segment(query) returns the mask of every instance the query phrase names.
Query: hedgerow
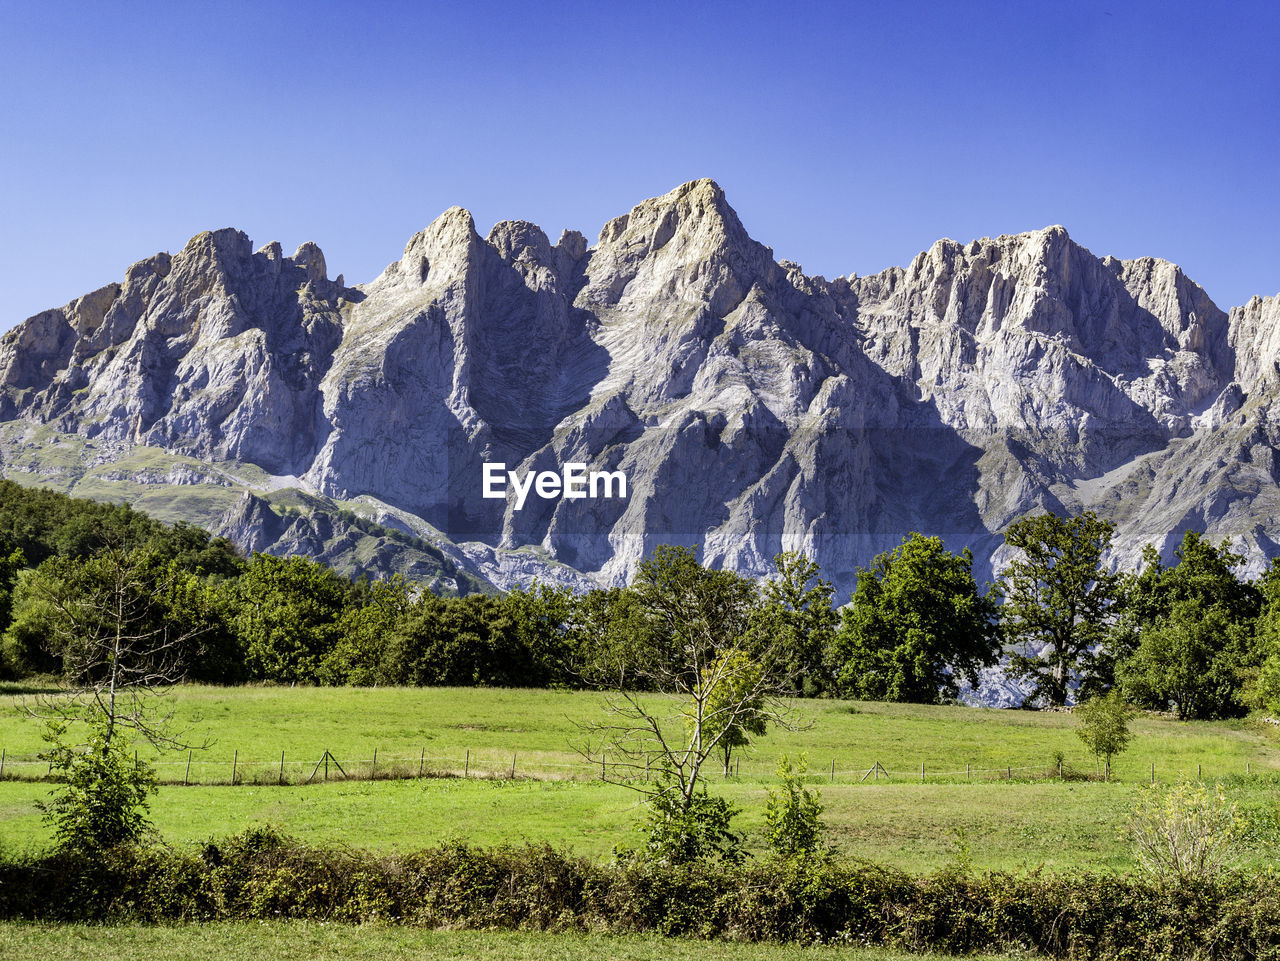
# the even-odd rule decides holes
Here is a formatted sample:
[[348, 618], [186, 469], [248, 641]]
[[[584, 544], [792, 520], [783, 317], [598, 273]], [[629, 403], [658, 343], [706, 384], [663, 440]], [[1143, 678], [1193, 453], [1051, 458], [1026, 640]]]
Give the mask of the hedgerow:
[[604, 865], [549, 846], [479, 848], [458, 842], [409, 854], [382, 855], [350, 848], [314, 847], [267, 829], [256, 829], [191, 851], [163, 846], [121, 847], [92, 856], [64, 852], [0, 860], [0, 918], [104, 923], [306, 919], [356, 923], [375, 922], [422, 926], [649, 933], [747, 941], [869, 944], [946, 953], [1001, 951], [1065, 958], [1201, 959], [1280, 958], [1280, 883], [1274, 875], [1229, 874], [1215, 881], [1172, 886], [1121, 874], [976, 874], [954, 868], [930, 875], [912, 875], [864, 862], [821, 859], [772, 859], [739, 865], [663, 864], [643, 859]]

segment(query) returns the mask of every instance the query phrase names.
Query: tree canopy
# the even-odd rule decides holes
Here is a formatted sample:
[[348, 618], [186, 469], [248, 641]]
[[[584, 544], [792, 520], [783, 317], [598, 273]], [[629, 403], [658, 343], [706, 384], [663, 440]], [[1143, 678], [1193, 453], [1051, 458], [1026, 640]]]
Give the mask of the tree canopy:
[[1117, 594], [1117, 576], [1104, 568], [1102, 559], [1111, 542], [1115, 527], [1090, 512], [1068, 519], [1049, 513], [1023, 518], [1007, 528], [1004, 542], [1019, 553], [1005, 570], [1001, 588], [1006, 600], [1002, 613], [1006, 639], [1022, 648], [1010, 658], [1010, 673], [1031, 683], [1031, 697], [1057, 707], [1065, 704], [1074, 679], [1087, 679], [1096, 672], [1097, 649], [1106, 638], [1108, 619]]
[[851, 604], [845, 608], [831, 656], [838, 691], [845, 696], [876, 700], [939, 703], [956, 699], [960, 678], [977, 685], [980, 668], [996, 663], [1000, 653], [997, 603], [979, 591], [972, 575], [972, 555], [966, 550], [958, 556], [946, 551], [941, 539], [913, 533], [899, 547], [877, 556], [869, 569], [860, 570]]

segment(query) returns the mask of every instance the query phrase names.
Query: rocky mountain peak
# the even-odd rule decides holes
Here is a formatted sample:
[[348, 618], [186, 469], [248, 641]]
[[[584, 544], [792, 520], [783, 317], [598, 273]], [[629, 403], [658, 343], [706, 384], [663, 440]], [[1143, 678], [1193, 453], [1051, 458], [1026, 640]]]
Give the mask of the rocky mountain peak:
[[[351, 290], [328, 278], [323, 252], [308, 242], [287, 258], [277, 242], [251, 252], [247, 236], [230, 229], [199, 234], [179, 252], [138, 262], [116, 283], [30, 319], [0, 340], [0, 416], [120, 445], [142, 444], [216, 463], [245, 462], [271, 475], [257, 494], [296, 484], [315, 497], [372, 504], [413, 531], [439, 537], [504, 587], [537, 574], [553, 580], [618, 582], [659, 542], [696, 544], [708, 562], [763, 575], [779, 550], [808, 550], [844, 591], [858, 568], [913, 529], [939, 533], [950, 549], [973, 548], [981, 576], [989, 575], [1004, 524], [1034, 509], [1098, 509], [1120, 525], [1118, 557], [1135, 557], [1145, 540], [1166, 547], [1190, 524], [1259, 556], [1280, 551], [1280, 522], [1265, 495], [1280, 478], [1270, 403], [1280, 397], [1280, 298], [1257, 298], [1226, 315], [1177, 266], [1162, 260], [1098, 258], [1059, 226], [971, 241], [940, 240], [902, 266], [867, 277], [813, 278], [751, 238], [715, 181], [695, 179], [606, 223], [594, 248], [575, 230], [552, 243], [541, 226], [502, 220], [482, 240], [468, 211], [451, 207], [410, 239], [402, 256], [373, 281]], [[578, 462], [628, 476], [627, 498], [506, 500], [479, 496], [482, 465], [499, 462], [522, 474]], [[301, 550], [321, 537], [247, 499], [218, 522], [246, 544]]]
[[305, 272], [308, 283], [323, 282], [327, 280], [327, 270], [324, 255], [318, 246], [312, 242], [304, 242], [296, 250], [291, 259], [293, 263], [301, 267]]
[[389, 273], [402, 280], [426, 285], [430, 273], [435, 270], [451, 275], [460, 270], [465, 271], [467, 262], [472, 259], [482, 241], [476, 230], [474, 220], [470, 212], [458, 205], [447, 209], [424, 229], [410, 239], [399, 262], [384, 272], [384, 278]]
[[537, 225], [524, 221], [502, 221], [494, 225], [486, 239], [487, 243], [494, 247], [504, 260], [512, 260], [528, 251], [528, 255], [539, 261], [548, 261], [551, 256], [551, 244], [545, 232]]

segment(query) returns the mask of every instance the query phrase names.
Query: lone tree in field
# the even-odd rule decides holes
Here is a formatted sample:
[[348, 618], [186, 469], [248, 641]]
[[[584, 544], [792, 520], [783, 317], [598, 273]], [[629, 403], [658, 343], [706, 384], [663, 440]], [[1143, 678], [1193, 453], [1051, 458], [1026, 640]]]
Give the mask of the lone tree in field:
[[718, 753], [726, 761], [732, 748], [746, 743], [749, 735], [763, 733], [768, 724], [790, 724], [790, 712], [776, 698], [792, 689], [785, 633], [760, 628], [772, 622], [761, 614], [760, 594], [754, 583], [732, 572], [704, 569], [689, 548], [662, 546], [644, 561], [629, 591], [644, 629], [606, 639], [607, 649], [596, 657], [593, 683], [611, 690], [607, 697], [608, 720], [586, 725], [587, 743], [580, 751], [590, 762], [600, 766], [602, 778], [646, 793], [654, 810], [664, 810], [674, 822], [699, 808], [705, 788], [704, 765]]
[[1134, 712], [1118, 690], [1114, 689], [1104, 695], [1096, 696], [1077, 706], [1074, 712], [1080, 723], [1076, 734], [1101, 763], [1105, 778], [1109, 779], [1110, 767], [1112, 758], [1125, 750], [1131, 737], [1127, 722], [1134, 716]]
[[1021, 556], [1006, 568], [1003, 579], [1003, 629], [1007, 640], [1022, 645], [1022, 651], [1011, 656], [1011, 674], [1033, 682], [1032, 697], [1054, 706], [1065, 705], [1072, 678], [1091, 673], [1096, 649], [1106, 639], [1108, 614], [1116, 597], [1118, 576], [1103, 569], [1102, 558], [1109, 546], [1115, 527], [1089, 511], [1078, 517], [1065, 519], [1051, 513], [1024, 518], [1011, 525], [1005, 535], [1005, 544], [1018, 550]]
[[[733, 650], [724, 655], [725, 663], [715, 662], [704, 673], [704, 685], [709, 691], [703, 714], [702, 737], [717, 740], [723, 763], [722, 774], [729, 776], [733, 749], [749, 745], [750, 736], [765, 734], [768, 718], [765, 709], [763, 692], [759, 691], [761, 669], [744, 650]], [[686, 718], [686, 725], [691, 733], [698, 722], [693, 711]], [[734, 713], [733, 706], [740, 700], [742, 709]]]
[[[109, 548], [84, 561], [62, 558], [53, 562], [40, 588], [47, 608], [50, 652], [59, 658], [68, 687], [65, 693], [39, 696], [27, 712], [47, 722], [48, 759], [63, 785], [43, 808], [61, 846], [89, 851], [139, 839], [147, 825], [144, 813], [147, 795], [154, 789], [151, 771], [128, 751], [130, 736], [137, 735], [159, 748], [184, 746], [168, 726], [171, 713], [158, 701], [163, 689], [183, 678], [186, 657], [195, 649], [195, 637], [204, 630], [200, 613], [205, 600], [198, 577], [160, 563], [145, 550]], [[67, 739], [87, 731], [87, 739], [71, 745]]]

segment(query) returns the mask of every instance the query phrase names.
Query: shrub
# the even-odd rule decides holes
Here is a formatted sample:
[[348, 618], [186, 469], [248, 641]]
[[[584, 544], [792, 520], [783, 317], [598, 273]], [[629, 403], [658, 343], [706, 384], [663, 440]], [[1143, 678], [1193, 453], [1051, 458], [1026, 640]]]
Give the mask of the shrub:
[[665, 864], [681, 864], [715, 859], [735, 864], [743, 858], [742, 837], [730, 828], [731, 818], [739, 812], [723, 798], [710, 796], [704, 791], [694, 794], [686, 802], [676, 785], [672, 784], [649, 796], [647, 814], [639, 826], [645, 837], [643, 853], [648, 859]]
[[37, 806], [54, 829], [56, 845], [63, 850], [94, 852], [120, 845], [140, 842], [151, 829], [147, 818], [148, 796], [156, 791], [153, 771], [128, 753], [127, 744], [118, 729], [111, 737], [105, 719], [93, 715], [89, 721], [90, 740], [81, 749], [65, 744], [66, 724], [54, 721], [48, 723], [45, 738], [51, 747], [39, 757], [50, 762], [51, 770], [61, 783], [49, 801], [38, 801]]
[[1130, 831], [1139, 865], [1162, 882], [1202, 882], [1218, 878], [1232, 867], [1238, 856], [1246, 825], [1234, 803], [1228, 802], [1219, 789], [1212, 793], [1203, 785], [1184, 782], [1168, 788], [1148, 787], [1138, 799], [1131, 816]]
[[780, 790], [769, 789], [765, 814], [767, 829], [766, 836], [771, 851], [783, 858], [805, 857], [824, 853], [821, 839], [825, 829], [821, 819], [822, 805], [819, 793], [810, 791], [805, 787], [806, 757], [802, 754], [797, 766], [793, 767], [789, 757], [784, 754], [780, 759], [776, 773], [783, 783]]

